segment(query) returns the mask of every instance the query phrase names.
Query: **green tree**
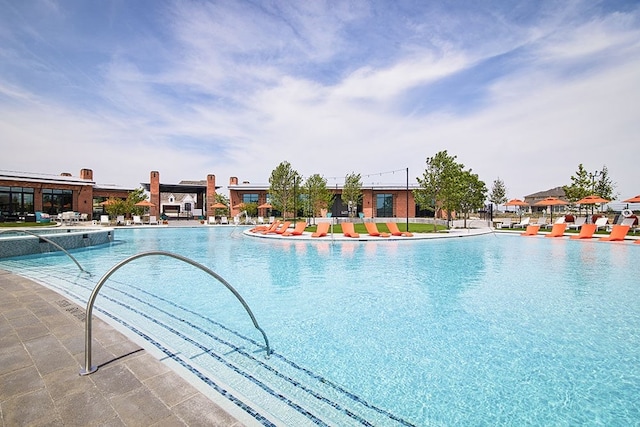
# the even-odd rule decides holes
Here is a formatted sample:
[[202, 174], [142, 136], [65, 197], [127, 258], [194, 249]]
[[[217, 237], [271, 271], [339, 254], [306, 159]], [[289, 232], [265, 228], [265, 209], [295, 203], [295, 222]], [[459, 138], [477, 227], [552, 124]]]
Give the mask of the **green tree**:
[[506, 187], [503, 181], [498, 177], [493, 183], [491, 190], [489, 194], [489, 200], [492, 204], [499, 205], [506, 203], [507, 199], [506, 195], [507, 191]]
[[606, 165], [603, 165], [602, 170], [593, 174], [594, 182], [593, 190], [593, 194], [597, 195], [605, 199], [614, 200], [618, 196], [615, 192], [616, 183], [614, 183], [609, 175], [608, 169]]
[[463, 171], [458, 181], [459, 183], [458, 193], [459, 201], [459, 211], [464, 215], [464, 226], [466, 229], [466, 221], [470, 212], [480, 209], [484, 206], [487, 194], [487, 189], [485, 183], [479, 179], [478, 175], [473, 173], [471, 169], [467, 171]]
[[273, 170], [269, 179], [270, 186], [269, 191], [272, 206], [276, 209], [281, 211], [284, 217], [289, 213], [293, 212], [296, 203], [294, 199], [297, 197], [298, 193], [296, 189], [296, 184], [299, 180], [300, 176], [291, 166], [289, 162], [284, 161]]
[[[451, 211], [459, 207], [460, 198], [459, 193], [461, 186], [461, 177], [463, 170], [463, 165], [456, 162], [456, 156], [450, 156], [445, 150], [437, 153], [434, 157], [427, 158], [426, 163], [426, 168], [422, 178], [417, 177], [419, 188], [414, 190], [414, 197], [417, 204], [424, 208], [428, 209], [434, 206], [437, 218], [442, 209], [446, 209], [449, 220]], [[434, 232], [438, 229], [434, 221]]]
[[342, 201], [348, 205], [349, 218], [353, 218], [357, 213], [358, 206], [362, 200], [363, 195], [362, 192], [362, 188], [361, 175], [352, 172], [345, 177], [345, 181], [342, 192]]
[[593, 180], [592, 178], [582, 164], [579, 164], [578, 169], [575, 174], [571, 176], [571, 185], [563, 187], [567, 201], [574, 203], [583, 198], [589, 195], [593, 192]]
[[327, 188], [327, 180], [318, 174], [314, 174], [307, 178], [305, 181], [302, 191], [305, 198], [305, 215], [315, 218], [315, 217], [320, 216], [322, 209], [327, 209], [332, 205], [334, 197], [333, 193]]

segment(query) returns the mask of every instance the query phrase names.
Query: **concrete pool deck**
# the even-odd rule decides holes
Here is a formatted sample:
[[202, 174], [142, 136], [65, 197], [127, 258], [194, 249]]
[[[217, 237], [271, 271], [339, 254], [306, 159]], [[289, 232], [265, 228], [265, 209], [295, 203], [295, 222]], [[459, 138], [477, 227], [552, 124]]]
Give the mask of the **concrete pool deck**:
[[0, 269], [0, 426], [28, 425], [33, 426], [72, 425], [135, 426], [246, 426], [167, 366], [101, 320], [93, 318], [93, 361], [100, 369], [91, 375], [83, 376], [78, 375], [84, 361], [84, 309], [57, 293], [28, 279]]

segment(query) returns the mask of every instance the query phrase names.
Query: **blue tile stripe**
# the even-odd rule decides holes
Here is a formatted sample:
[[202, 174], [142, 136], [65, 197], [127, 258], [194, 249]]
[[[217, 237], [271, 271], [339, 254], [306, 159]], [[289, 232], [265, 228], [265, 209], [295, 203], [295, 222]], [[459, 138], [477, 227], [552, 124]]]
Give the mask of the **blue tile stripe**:
[[[352, 393], [343, 387], [319, 375], [308, 369], [303, 367], [274, 351], [270, 356], [277, 358], [297, 370], [303, 372], [310, 377], [336, 390], [362, 405], [391, 419], [403, 425], [410, 427], [415, 425], [390, 412], [371, 404], [364, 399]], [[258, 347], [262, 346], [258, 342], [235, 331], [216, 321], [184, 307], [170, 300], [153, 294], [143, 289], [136, 286], [124, 283], [117, 282], [130, 287], [148, 296], [159, 300], [178, 309], [198, 317], [219, 327], [245, 340]], [[167, 315], [183, 321], [172, 314], [158, 308], [145, 301], [121, 291], [127, 295], [160, 311]], [[190, 326], [215, 339], [220, 342], [220, 340], [196, 325], [187, 322]], [[275, 370], [273, 368], [247, 354], [247, 357], [254, 359], [258, 363], [265, 365], [266, 369]], [[245, 354], [240, 348], [229, 343], [224, 343]]]

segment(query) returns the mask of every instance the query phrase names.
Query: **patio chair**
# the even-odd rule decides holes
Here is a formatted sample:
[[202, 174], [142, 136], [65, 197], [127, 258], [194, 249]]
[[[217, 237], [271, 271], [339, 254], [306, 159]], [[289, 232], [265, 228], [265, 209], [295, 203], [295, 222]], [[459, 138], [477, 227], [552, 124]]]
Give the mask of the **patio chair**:
[[538, 225], [528, 225], [525, 232], [521, 233], [522, 236], [530, 236], [537, 235], [540, 228], [540, 226]]
[[603, 216], [596, 219], [595, 223], [596, 227], [596, 231], [598, 231], [601, 229], [605, 230], [606, 229], [607, 229], [608, 218]]
[[412, 237], [414, 234], [407, 231], [403, 231], [405, 232], [399, 230], [397, 223], [393, 222], [387, 222], [386, 224], [392, 236], [397, 236]]
[[512, 222], [511, 218], [506, 218], [500, 223], [498, 228], [511, 228], [512, 226]]
[[141, 216], [137, 215], [133, 215], [133, 225], [142, 225], [143, 223]]
[[209, 216], [208, 219], [208, 224], [211, 225], [216, 224], [216, 217], [214, 216]]
[[389, 237], [390, 235], [389, 233], [385, 232], [380, 232], [377, 227], [376, 223], [372, 222], [365, 222], [364, 224], [367, 231], [368, 235], [376, 237]]
[[254, 227], [249, 230], [251, 232], [259, 232], [274, 231], [280, 225], [280, 221], [276, 221], [270, 225], [259, 225]]
[[625, 238], [631, 226], [625, 225], [621, 225], [615, 224], [613, 227], [611, 232], [609, 236], [603, 237], [598, 240], [605, 241], [623, 241]]
[[280, 235], [285, 236], [297, 236], [302, 235], [306, 227], [306, 222], [298, 222], [293, 230], [286, 230]]
[[579, 229], [586, 223], [586, 217], [577, 217], [574, 222], [573, 224], [568, 224], [568, 229], [574, 229], [578, 230]]
[[100, 218], [100, 224], [103, 225], [110, 225], [109, 215], [101, 215]]
[[358, 238], [361, 236], [359, 234], [355, 232], [354, 224], [350, 222], [345, 222], [341, 224], [342, 228], [343, 234], [345, 237]]
[[578, 235], [571, 236], [570, 239], [588, 239], [592, 238], [596, 230], [596, 225], [594, 224], [584, 224], [580, 229], [580, 231]]
[[562, 223], [558, 224], [554, 224], [552, 230], [549, 234], [545, 235], [545, 237], [560, 237], [564, 236], [564, 232], [566, 228], [566, 224]]
[[275, 226], [275, 227], [272, 228], [268, 230], [260, 232], [260, 233], [265, 234], [282, 234], [286, 231], [287, 231], [290, 225], [291, 225], [291, 221], [285, 221], [280, 224], [279, 228], [277, 222]]
[[538, 225], [541, 227], [546, 227], [547, 225], [547, 218], [544, 216], [538, 218], [536, 223], [533, 225]]
[[229, 224], [228, 219], [226, 216], [221, 216], [220, 223], [221, 224]]
[[150, 216], [149, 219], [149, 225], [158, 225], [159, 223], [156, 217], [157, 216]]
[[530, 221], [530, 217], [526, 217], [522, 219], [520, 223], [518, 223], [512, 224], [512, 228], [524, 228], [529, 226]]
[[569, 225], [567, 224], [566, 224], [565, 217], [563, 216], [561, 216], [557, 218], [555, 222], [551, 224], [551, 223], [545, 225], [545, 228], [551, 228], [555, 225], [560, 224], [564, 224]]
[[260, 216], [258, 216], [257, 219], [257, 224], [264, 224], [264, 217]]
[[125, 220], [123, 215], [118, 215], [116, 218], [116, 225], [123, 225], [125, 224]]
[[317, 225], [317, 228], [315, 232], [311, 234], [311, 237], [315, 238], [322, 237], [327, 235], [330, 227], [330, 223], [326, 222], [322, 222]]

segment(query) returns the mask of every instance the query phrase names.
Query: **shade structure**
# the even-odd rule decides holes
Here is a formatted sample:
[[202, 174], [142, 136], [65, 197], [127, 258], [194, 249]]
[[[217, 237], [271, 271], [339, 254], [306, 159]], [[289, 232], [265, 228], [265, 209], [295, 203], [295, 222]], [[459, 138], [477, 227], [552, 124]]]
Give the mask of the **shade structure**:
[[[505, 206], [516, 206], [520, 208], [523, 206], [527, 206], [530, 204], [526, 202], [519, 199], [512, 199], [505, 203]], [[520, 221], [522, 217], [522, 212], [520, 210]]]
[[640, 203], [640, 194], [633, 197], [625, 200], [622, 202], [629, 203]]
[[[570, 203], [568, 202], [555, 197], [548, 197], [539, 201], [534, 204], [536, 206], [546, 206], [563, 205], [567, 205]], [[552, 223], [553, 221], [553, 211], [551, 208], [550, 219]]]
[[155, 204], [147, 200], [143, 200], [134, 204], [136, 205], [134, 206], [147, 207], [155, 207]]
[[592, 204], [607, 203], [611, 200], [608, 200], [596, 195], [591, 195], [577, 201], [576, 203], [579, 204]]
[[271, 209], [272, 207], [273, 206], [269, 203], [264, 203], [260, 205], [259, 204], [258, 208], [263, 209]]
[[527, 206], [530, 204], [519, 199], [512, 199], [505, 203], [505, 206]]
[[228, 207], [222, 203], [218, 202], [217, 202], [211, 205], [211, 209], [225, 209]]

